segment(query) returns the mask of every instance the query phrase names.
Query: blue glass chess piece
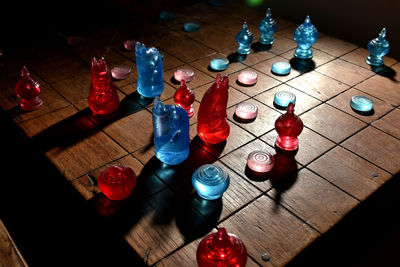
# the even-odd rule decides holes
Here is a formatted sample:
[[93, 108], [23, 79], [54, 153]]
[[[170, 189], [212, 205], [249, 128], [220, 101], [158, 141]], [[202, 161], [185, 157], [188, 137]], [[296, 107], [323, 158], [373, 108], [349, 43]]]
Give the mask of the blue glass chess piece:
[[301, 25], [295, 30], [294, 35], [294, 40], [298, 45], [297, 49], [295, 51], [294, 56], [301, 59], [311, 59], [313, 55], [313, 53], [311, 49], [310, 49], [313, 44], [317, 41], [318, 37], [318, 32], [316, 28], [311, 24], [311, 21], [309, 16], [307, 16], [303, 24]]
[[274, 39], [273, 35], [277, 29], [277, 25], [276, 21], [272, 18], [270, 8], [268, 8], [266, 13], [266, 17], [258, 24], [258, 27], [260, 32], [260, 36], [259, 41], [261, 44], [268, 45], [272, 45], [274, 41]]
[[137, 90], [139, 94], [145, 97], [153, 97], [161, 95], [164, 89], [163, 73], [162, 58], [160, 53], [155, 47], [146, 48], [144, 44], [137, 42], [135, 47], [136, 63], [138, 75], [137, 84]]
[[189, 118], [187, 112], [181, 107], [174, 105], [164, 105], [158, 96], [155, 96], [153, 104], [153, 119], [154, 141], [155, 153], [157, 158], [161, 161], [169, 165], [176, 165], [184, 161], [189, 156], [189, 145], [190, 141], [189, 136]]
[[208, 200], [213, 200], [221, 197], [223, 193], [227, 190], [230, 182], [230, 178], [226, 171], [217, 165], [211, 164], [206, 164], [201, 166], [197, 169], [195, 171], [192, 175], [192, 185], [199, 195], [201, 197]]
[[372, 40], [368, 43], [368, 49], [370, 53], [370, 54], [366, 59], [366, 61], [369, 65], [374, 66], [379, 66], [383, 65], [383, 56], [384, 56], [389, 52], [390, 48], [390, 46], [386, 39], [385, 40], [386, 34], [386, 30], [387, 29], [383, 28], [378, 37]]
[[250, 54], [250, 46], [253, 40], [253, 34], [249, 31], [246, 21], [245, 23], [244, 21], [242, 30], [236, 35], [236, 41], [238, 42], [239, 46], [237, 50], [237, 53], [241, 55], [246, 55]]
[[359, 112], [370, 112], [373, 108], [373, 102], [369, 97], [360, 95], [356, 95], [351, 97], [350, 104], [351, 108]]

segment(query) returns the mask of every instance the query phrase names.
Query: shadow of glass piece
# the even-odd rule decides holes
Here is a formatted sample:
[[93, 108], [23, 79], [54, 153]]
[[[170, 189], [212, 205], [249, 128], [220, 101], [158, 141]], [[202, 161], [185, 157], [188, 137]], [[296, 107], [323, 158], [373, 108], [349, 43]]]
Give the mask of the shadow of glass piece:
[[295, 57], [294, 57], [288, 62], [290, 63], [292, 68], [300, 72], [301, 73], [306, 73], [314, 70], [316, 65], [314, 61], [311, 59], [302, 59]]
[[229, 60], [229, 63], [241, 62], [245, 60], [247, 56], [248, 55], [242, 55], [235, 52], [236, 53], [230, 53], [232, 54], [228, 55], [227, 59]]
[[256, 42], [251, 44], [251, 48], [257, 52], [263, 51], [267, 51], [267, 50], [271, 49], [272, 45], [270, 44], [261, 44], [260, 42]]
[[351, 107], [351, 108], [355, 113], [365, 116], [372, 116], [376, 113], [375, 112], [373, 108], [369, 111], [359, 111]]

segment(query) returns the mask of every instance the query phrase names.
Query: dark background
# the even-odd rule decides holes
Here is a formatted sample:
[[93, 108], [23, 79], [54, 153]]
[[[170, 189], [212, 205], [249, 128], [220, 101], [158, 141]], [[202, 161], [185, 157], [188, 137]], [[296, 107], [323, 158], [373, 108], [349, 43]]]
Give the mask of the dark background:
[[[93, 209], [47, 159], [44, 155], [37, 155], [24, 134], [10, 119], [4, 111], [0, 110], [1, 127], [5, 130], [0, 145], [2, 153], [6, 158], [1, 164], [0, 189], [0, 216], [30, 266], [142, 266], [142, 262], [126, 242], [107, 234], [106, 228], [110, 226], [96, 214]], [[57, 32], [65, 34], [85, 34], [97, 28], [113, 25], [132, 19], [156, 19], [161, 10], [168, 9], [172, 11], [179, 5], [198, 1], [184, 1], [180, 0], [166, 1], [130, 1], [126, 0], [112, 1], [61, 0], [52, 2], [42, 1], [9, 1], [2, 3], [0, 21], [0, 49], [16, 51], [45, 43]], [[321, 238], [299, 255], [290, 265], [297, 266], [400, 266], [400, 261], [397, 255], [400, 248], [400, 220], [398, 216], [400, 204], [400, 178], [396, 176]], [[387, 39], [391, 45], [390, 56], [400, 59], [400, 42], [399, 1], [393, 0], [370, 1], [354, 0], [319, 1], [267, 0], [257, 7], [263, 9], [270, 6], [274, 15], [299, 23], [304, 20], [304, 14], [309, 14], [314, 25], [321, 31], [353, 43], [363, 46], [378, 35], [382, 27], [386, 27], [388, 31]]]

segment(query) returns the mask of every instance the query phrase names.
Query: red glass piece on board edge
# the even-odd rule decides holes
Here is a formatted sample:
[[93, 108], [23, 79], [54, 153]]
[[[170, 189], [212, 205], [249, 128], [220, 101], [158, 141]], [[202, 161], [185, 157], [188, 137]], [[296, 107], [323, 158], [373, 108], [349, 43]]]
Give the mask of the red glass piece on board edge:
[[107, 168], [101, 172], [98, 178], [98, 187], [106, 197], [112, 200], [121, 200], [127, 198], [131, 194], [133, 190], [136, 185], [137, 179], [135, 172], [130, 168], [126, 166], [122, 165], [114, 165]]
[[177, 105], [185, 109], [188, 114], [189, 117], [192, 117], [194, 113], [193, 108], [193, 104], [195, 100], [195, 96], [193, 91], [187, 87], [187, 86], [184, 80], [182, 78], [181, 83], [181, 85], [179, 89], [177, 89], [174, 95], [174, 100]]
[[221, 227], [218, 232], [210, 234], [202, 239], [197, 249], [196, 257], [197, 259], [197, 263], [199, 267], [209, 267], [216, 266], [214, 267], [222, 266], [243, 267], [246, 265], [247, 257], [247, 252], [244, 244], [238, 237], [233, 234], [227, 233], [225, 228]]
[[229, 80], [227, 76], [221, 77], [221, 73], [218, 73], [215, 83], [207, 90], [202, 99], [199, 107], [198, 118], [197, 133], [200, 138], [207, 143], [216, 144], [226, 140], [230, 132], [230, 126], [227, 120], [227, 106], [228, 98]]
[[88, 101], [90, 110], [91, 109], [94, 115], [101, 115], [108, 114], [114, 112], [118, 108], [120, 103], [116, 88], [112, 81], [109, 69], [103, 57], [99, 61], [95, 57], [92, 59], [91, 76], [91, 82]]
[[28, 69], [23, 65], [21, 73], [21, 78], [17, 82], [15, 87], [15, 91], [17, 95], [20, 99], [20, 106], [22, 110], [27, 111], [32, 111], [37, 109], [41, 107], [43, 102], [39, 95], [41, 91], [40, 84], [36, 81], [31, 78]]
[[278, 136], [275, 143], [277, 147], [283, 150], [292, 151], [298, 149], [298, 141], [297, 137], [299, 136], [303, 129], [303, 123], [299, 117], [294, 114], [294, 106], [292, 102], [290, 102], [286, 113], [280, 116], [275, 122], [275, 128], [278, 134]]

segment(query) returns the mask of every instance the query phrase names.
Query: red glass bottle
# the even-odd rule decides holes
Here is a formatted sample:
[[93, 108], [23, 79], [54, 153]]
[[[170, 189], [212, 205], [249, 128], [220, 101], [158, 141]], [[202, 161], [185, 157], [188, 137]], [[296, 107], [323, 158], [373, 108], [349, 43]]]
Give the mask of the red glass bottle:
[[247, 257], [247, 252], [244, 244], [239, 238], [232, 234], [228, 234], [223, 226], [222, 228], [219, 228], [218, 232], [210, 234], [203, 239], [198, 246], [196, 255], [198, 267], [202, 267], [243, 267], [246, 265]]
[[136, 185], [137, 179], [135, 172], [130, 168], [126, 166], [122, 165], [114, 165], [107, 168], [101, 172], [98, 178], [98, 187], [103, 193], [106, 197], [112, 200], [121, 200], [127, 198], [131, 193]]
[[220, 72], [217, 76], [216, 81], [205, 93], [201, 101], [198, 114], [198, 120], [197, 133], [200, 138], [207, 143], [216, 144], [226, 140], [230, 132], [230, 126], [227, 120], [227, 106], [228, 98], [229, 80], [227, 76], [221, 77]]
[[23, 65], [21, 73], [21, 78], [17, 82], [15, 88], [16, 93], [18, 97], [19, 97], [21, 101], [20, 106], [22, 110], [27, 111], [32, 111], [41, 107], [43, 102], [39, 95], [41, 91], [40, 84], [36, 81], [31, 78], [28, 69]]
[[195, 96], [193, 91], [187, 87], [185, 80], [182, 79], [180, 88], [175, 92], [174, 96], [174, 100], [177, 105], [185, 109], [188, 114], [189, 118], [193, 116], [194, 113], [193, 108], [193, 104], [195, 100]]
[[91, 82], [88, 101], [90, 109], [93, 111], [94, 115], [102, 114], [101, 115], [112, 113], [118, 108], [120, 103], [116, 88], [112, 81], [109, 69], [105, 62], [104, 57], [97, 61], [95, 57], [92, 59], [91, 76]]
[[291, 151], [298, 149], [298, 141], [297, 137], [299, 136], [303, 129], [303, 123], [299, 117], [294, 114], [294, 103], [289, 103], [286, 113], [282, 115], [276, 120], [275, 124], [275, 128], [278, 134], [275, 145], [282, 150]]

